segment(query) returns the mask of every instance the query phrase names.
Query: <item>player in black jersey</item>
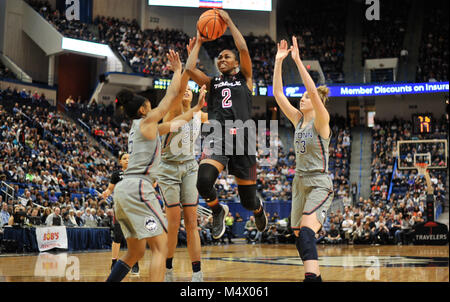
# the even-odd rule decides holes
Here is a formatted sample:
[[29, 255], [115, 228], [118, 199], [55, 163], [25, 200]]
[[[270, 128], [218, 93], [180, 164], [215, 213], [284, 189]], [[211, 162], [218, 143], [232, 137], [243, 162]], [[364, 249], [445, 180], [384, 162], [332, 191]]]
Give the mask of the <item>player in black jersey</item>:
[[[109, 197], [112, 193], [116, 184], [122, 180], [123, 176], [123, 171], [127, 169], [128, 163], [129, 154], [125, 152], [119, 154], [119, 164], [121, 165], [121, 169], [113, 172], [111, 176], [110, 182], [107, 189], [103, 192], [101, 196], [105, 199]], [[120, 224], [114, 217], [113, 239], [112, 246], [112, 260], [111, 269], [118, 259], [120, 248], [121, 243], [124, 239], [124, 238]], [[139, 266], [137, 261], [136, 263], [132, 268], [131, 272], [134, 276], [139, 274]]]
[[[253, 82], [252, 75], [252, 63], [245, 39], [234, 24], [227, 12], [218, 9], [220, 15], [227, 25], [233, 37], [239, 56], [229, 49], [222, 50], [218, 56], [217, 66], [222, 75], [212, 78], [196, 68], [196, 64], [200, 48], [203, 42], [209, 42], [197, 32], [196, 42], [186, 63], [186, 70], [191, 78], [200, 86], [206, 85], [209, 96], [207, 103], [208, 118], [210, 123], [214, 120], [220, 124], [222, 129], [222, 139], [214, 138], [214, 153], [211, 154], [210, 146], [205, 147], [199, 167], [197, 185], [198, 192], [206, 201], [213, 213], [213, 225], [212, 234], [215, 239], [220, 238], [225, 232], [225, 218], [228, 213], [228, 207], [219, 203], [214, 185], [220, 173], [227, 167], [229, 174], [234, 175], [238, 186], [238, 192], [243, 206], [254, 213], [257, 227], [260, 232], [264, 231], [267, 225], [267, 220], [261, 199], [256, 196], [256, 149], [252, 151], [246, 148], [250, 143], [245, 127], [240, 128], [234, 125], [230, 126], [224, 121], [240, 121], [244, 123], [251, 119]], [[239, 155], [240, 146], [230, 145], [224, 138], [226, 133], [238, 137], [242, 133], [244, 137], [244, 155]], [[232, 155], [224, 151], [232, 149]], [[256, 133], [254, 128], [248, 130]], [[220, 154], [216, 154], [219, 148]]]

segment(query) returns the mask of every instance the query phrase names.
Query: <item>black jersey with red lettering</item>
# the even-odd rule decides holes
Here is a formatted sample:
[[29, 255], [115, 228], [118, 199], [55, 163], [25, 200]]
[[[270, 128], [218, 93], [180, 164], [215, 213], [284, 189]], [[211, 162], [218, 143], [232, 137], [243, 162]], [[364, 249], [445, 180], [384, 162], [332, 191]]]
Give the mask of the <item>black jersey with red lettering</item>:
[[210, 88], [210, 92], [207, 104], [208, 119], [219, 121], [224, 127], [225, 123], [225, 120], [233, 120], [231, 121], [241, 120], [244, 122], [251, 119], [252, 99], [252, 92], [247, 85], [246, 79], [242, 73], [240, 72], [234, 75], [222, 75], [211, 79]]

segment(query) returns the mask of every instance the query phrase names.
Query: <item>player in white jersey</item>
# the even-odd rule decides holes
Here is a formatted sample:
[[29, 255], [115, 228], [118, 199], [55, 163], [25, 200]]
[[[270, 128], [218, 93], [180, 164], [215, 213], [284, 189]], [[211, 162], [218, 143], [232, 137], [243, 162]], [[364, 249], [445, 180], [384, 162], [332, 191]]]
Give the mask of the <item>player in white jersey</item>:
[[[295, 128], [296, 173], [292, 186], [293, 190], [292, 199], [291, 222], [296, 238], [296, 246], [304, 265], [306, 282], [315, 281], [322, 281], [319, 268], [315, 235], [322, 227], [328, 209], [333, 199], [333, 185], [328, 173], [328, 148], [331, 136], [331, 130], [329, 124], [330, 117], [325, 105], [328, 97], [329, 89], [323, 86], [316, 88], [315, 84], [301, 60], [296, 37], [293, 37], [292, 46], [288, 49], [287, 41], [283, 40], [279, 43], [275, 62], [273, 82], [274, 95], [278, 104], [283, 112], [293, 124]], [[282, 80], [282, 62], [290, 53], [296, 65], [306, 89], [300, 101], [299, 108], [292, 106], [284, 94]]]
[[[165, 261], [167, 254], [167, 223], [164, 217], [153, 186], [160, 157], [159, 122], [173, 106], [178, 107], [179, 103], [175, 102], [177, 96], [180, 92], [181, 69], [182, 68], [178, 53], [171, 50], [167, 56], [174, 74], [170, 85], [167, 90], [166, 94], [157, 107], [152, 109], [149, 100], [128, 90], [122, 90], [117, 96], [116, 105], [119, 109], [124, 110], [126, 114], [133, 122], [129, 133], [128, 146], [129, 160], [127, 169], [124, 171], [123, 180], [118, 183], [114, 189], [115, 213], [127, 241], [128, 250], [126, 254], [117, 261], [106, 281], [111, 282], [119, 282], [127, 275], [133, 265], [144, 256], [147, 243], [152, 251], [150, 266], [150, 281], [163, 281], [165, 273]], [[170, 128], [170, 124], [165, 126]]]
[[[177, 129], [173, 127], [169, 133], [165, 134], [161, 132], [162, 136], [161, 161], [159, 166], [158, 183], [164, 202], [168, 223], [168, 254], [166, 262], [166, 282], [175, 282], [173, 274], [173, 259], [177, 244], [181, 218], [181, 207], [183, 211], [183, 215], [187, 238], [187, 247], [192, 266], [192, 282], [203, 282], [203, 274], [201, 270], [201, 243], [198, 230], [197, 218], [198, 198], [198, 192], [196, 186], [198, 166], [194, 153], [195, 143], [201, 129], [201, 123], [206, 122], [208, 118], [208, 114], [204, 112], [199, 112], [187, 123]], [[191, 104], [193, 97], [192, 89], [187, 85], [189, 77], [183, 72], [181, 86], [186, 88], [184, 94], [178, 96], [183, 99], [180, 106], [171, 111], [164, 117], [163, 122], [169, 122], [177, 119], [190, 118]], [[204, 104], [205, 86], [200, 92], [199, 99], [197, 106]], [[189, 53], [195, 43], [196, 39], [192, 38], [187, 49]]]

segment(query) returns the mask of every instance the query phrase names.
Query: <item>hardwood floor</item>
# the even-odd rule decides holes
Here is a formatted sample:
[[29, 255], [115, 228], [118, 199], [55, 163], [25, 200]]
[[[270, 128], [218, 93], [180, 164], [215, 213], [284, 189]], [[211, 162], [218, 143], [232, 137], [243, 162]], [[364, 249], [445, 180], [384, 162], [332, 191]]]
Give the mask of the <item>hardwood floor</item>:
[[[355, 246], [340, 245], [336, 246], [318, 245], [322, 277], [324, 281], [353, 282], [381, 281], [386, 282], [449, 282], [449, 246]], [[238, 243], [231, 245], [207, 246], [202, 248], [202, 268], [205, 282], [297, 282], [303, 279], [304, 270], [294, 245], [249, 245]], [[79, 253], [42, 253], [38, 255], [0, 255], [0, 282], [69, 282], [73, 281], [90, 282], [103, 282], [110, 272], [111, 258], [110, 250]], [[191, 265], [186, 248], [177, 248], [174, 261], [175, 280], [184, 282], [191, 281]], [[147, 282], [151, 251], [147, 249], [145, 257], [140, 262], [140, 275], [136, 277], [129, 274], [123, 281], [127, 282]], [[122, 250], [121, 255], [126, 252]]]

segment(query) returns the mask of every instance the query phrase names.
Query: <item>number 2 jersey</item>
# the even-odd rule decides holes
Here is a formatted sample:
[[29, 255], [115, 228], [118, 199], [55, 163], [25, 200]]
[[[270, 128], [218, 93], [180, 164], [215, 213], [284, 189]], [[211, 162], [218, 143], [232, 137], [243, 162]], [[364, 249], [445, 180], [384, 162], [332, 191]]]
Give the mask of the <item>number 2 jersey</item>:
[[[252, 91], [248, 88], [246, 79], [240, 71], [234, 75], [222, 75], [211, 79], [209, 96], [207, 104], [208, 119], [211, 121], [216, 120], [222, 127], [222, 138], [225, 139], [225, 134], [240, 135], [244, 130], [245, 150], [245, 154], [252, 155], [256, 154], [249, 154], [247, 149], [248, 139], [249, 138], [248, 131], [253, 131], [256, 135], [256, 128], [247, 128], [234, 124], [236, 126], [227, 126], [225, 121], [233, 121], [231, 122], [241, 121], [245, 124], [246, 121], [251, 120], [252, 102]], [[237, 149], [234, 146], [233, 150]]]
[[295, 130], [294, 139], [296, 158], [296, 174], [300, 176], [323, 174], [327, 174], [328, 172], [329, 144], [330, 143], [331, 133], [329, 138], [325, 139], [320, 136], [314, 126], [314, 119], [307, 124], [304, 128], [301, 128], [304, 120], [303, 116], [298, 123]]

